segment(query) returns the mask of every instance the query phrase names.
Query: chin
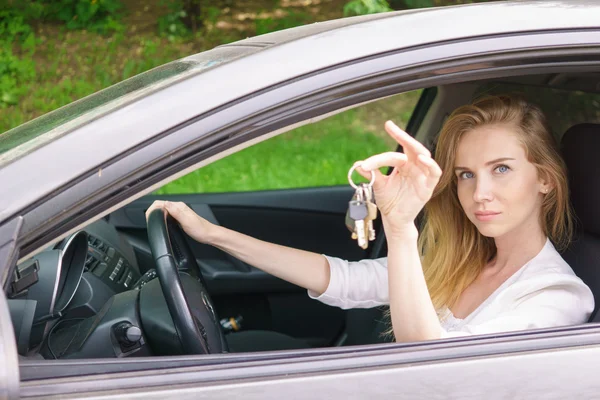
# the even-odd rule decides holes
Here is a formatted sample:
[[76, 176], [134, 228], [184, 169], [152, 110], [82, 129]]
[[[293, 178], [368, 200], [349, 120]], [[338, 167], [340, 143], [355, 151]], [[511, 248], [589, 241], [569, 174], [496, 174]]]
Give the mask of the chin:
[[500, 226], [493, 224], [475, 224], [476, 228], [478, 229], [479, 233], [486, 237], [495, 238], [503, 235], [506, 233], [506, 229]]

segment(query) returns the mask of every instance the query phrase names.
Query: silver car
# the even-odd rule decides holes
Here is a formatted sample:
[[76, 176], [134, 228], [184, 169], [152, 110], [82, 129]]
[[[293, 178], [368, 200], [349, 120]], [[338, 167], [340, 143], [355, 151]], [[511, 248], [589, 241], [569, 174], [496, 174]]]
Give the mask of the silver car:
[[[385, 309], [341, 310], [311, 300], [303, 290], [264, 273], [213, 248], [190, 241], [170, 220], [161, 219], [147, 223], [143, 213], [156, 198], [184, 201], [207, 219], [265, 240], [349, 259], [384, 257], [385, 236], [380, 225], [375, 243], [364, 251], [351, 240], [343, 222], [352, 187], [343, 184], [315, 187], [299, 184], [282, 189], [158, 195], [155, 191], [189, 173], [206, 170], [196, 178], [208, 180], [220, 170], [206, 169], [251, 146], [267, 145], [302, 125], [322, 123], [349, 110], [367, 110], [375, 104], [391, 104], [387, 118], [395, 119], [393, 101], [408, 93], [417, 98], [405, 129], [433, 151], [440, 126], [451, 110], [484, 93], [519, 91], [540, 104], [549, 116], [558, 141], [567, 130], [572, 141], [563, 154], [570, 170], [572, 201], [580, 223], [578, 238], [563, 256], [593, 291], [598, 304], [600, 285], [600, 61], [600, 2], [589, 0], [500, 2], [369, 15], [313, 24], [235, 42], [161, 66], [57, 110], [0, 135], [0, 270], [4, 291], [0, 298], [0, 393], [2, 398], [190, 398], [241, 399], [322, 398], [359, 399], [386, 396], [425, 399], [450, 398], [597, 398], [600, 388], [595, 371], [600, 364], [600, 330], [592, 317], [589, 324], [413, 343], [392, 343], [386, 335]], [[287, 163], [310, 163], [310, 157], [290, 151]], [[344, 141], [369, 140], [349, 134], [331, 152], [341, 151]], [[163, 255], [173, 255], [176, 263], [165, 262]]]

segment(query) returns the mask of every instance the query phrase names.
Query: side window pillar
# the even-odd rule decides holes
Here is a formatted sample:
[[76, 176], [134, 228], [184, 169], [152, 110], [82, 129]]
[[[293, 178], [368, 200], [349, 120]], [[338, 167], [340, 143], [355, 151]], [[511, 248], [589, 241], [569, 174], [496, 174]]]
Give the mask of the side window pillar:
[[[19, 399], [19, 393], [20, 377], [19, 374], [19, 362], [13, 326], [5, 291], [4, 289], [0, 295], [0, 399]], [[0, 226], [0, 274], [5, 289], [11, 284], [12, 271], [16, 264], [18, 257], [17, 238], [23, 221], [23, 217], [18, 217]]]

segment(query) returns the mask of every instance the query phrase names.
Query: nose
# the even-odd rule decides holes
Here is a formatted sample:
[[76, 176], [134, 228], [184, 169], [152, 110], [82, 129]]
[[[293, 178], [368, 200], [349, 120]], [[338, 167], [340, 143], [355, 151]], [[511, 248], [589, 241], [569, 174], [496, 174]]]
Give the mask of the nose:
[[492, 182], [484, 177], [480, 176], [476, 178], [476, 186], [474, 191], [473, 196], [474, 201], [480, 203], [493, 200]]

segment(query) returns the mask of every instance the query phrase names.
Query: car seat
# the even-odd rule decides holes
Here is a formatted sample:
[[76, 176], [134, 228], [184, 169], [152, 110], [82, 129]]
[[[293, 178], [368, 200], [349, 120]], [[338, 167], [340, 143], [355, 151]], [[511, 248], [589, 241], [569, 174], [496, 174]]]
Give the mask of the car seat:
[[591, 322], [600, 322], [597, 312], [600, 298], [600, 156], [600, 124], [582, 123], [573, 126], [566, 131], [561, 140], [561, 146], [564, 159], [567, 165], [572, 204], [576, 215], [576, 233], [569, 247], [562, 255], [578, 276], [589, 286], [593, 293], [595, 301], [595, 308], [590, 318]]

